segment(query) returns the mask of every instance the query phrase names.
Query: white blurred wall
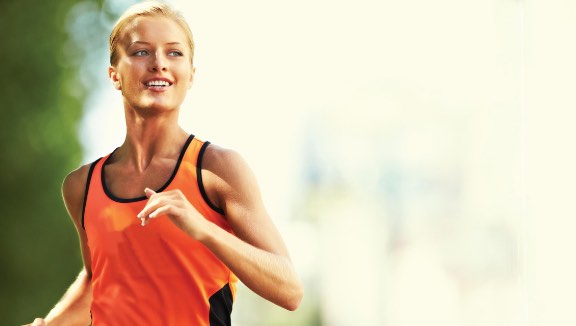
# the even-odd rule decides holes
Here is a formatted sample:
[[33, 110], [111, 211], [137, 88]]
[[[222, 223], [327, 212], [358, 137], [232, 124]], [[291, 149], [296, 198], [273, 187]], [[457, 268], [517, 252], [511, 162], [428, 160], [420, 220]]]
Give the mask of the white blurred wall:
[[576, 152], [574, 144], [576, 137], [576, 47], [574, 39], [576, 28], [576, 4], [572, 1], [541, 1], [527, 0], [526, 5], [526, 45], [524, 139], [524, 165], [525, 185], [524, 214], [527, 223], [526, 238], [527, 243], [525, 272], [526, 288], [526, 311], [530, 321], [529, 325], [576, 325], [573, 307], [576, 300], [576, 264], [574, 259], [576, 216], [574, 189], [576, 182]]

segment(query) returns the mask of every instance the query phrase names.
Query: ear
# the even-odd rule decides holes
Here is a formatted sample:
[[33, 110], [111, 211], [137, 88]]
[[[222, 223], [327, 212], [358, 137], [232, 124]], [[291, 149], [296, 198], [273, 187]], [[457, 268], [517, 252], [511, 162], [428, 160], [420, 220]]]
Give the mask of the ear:
[[111, 81], [113, 85], [117, 90], [121, 90], [120, 77], [115, 67], [114, 66], [110, 66], [108, 69], [108, 74]]
[[195, 73], [196, 69], [194, 66], [192, 66], [190, 78], [188, 82], [188, 88], [189, 90], [192, 86]]

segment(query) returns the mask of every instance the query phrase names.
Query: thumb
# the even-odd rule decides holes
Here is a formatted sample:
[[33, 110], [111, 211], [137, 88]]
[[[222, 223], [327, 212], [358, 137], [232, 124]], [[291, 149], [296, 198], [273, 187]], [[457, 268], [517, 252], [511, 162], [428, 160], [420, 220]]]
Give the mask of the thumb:
[[46, 325], [45, 321], [41, 318], [36, 318], [32, 324], [30, 325], [35, 326], [42, 326]]
[[147, 189], [144, 189], [144, 193], [147, 195], [145, 196], [149, 198], [157, 192], [149, 188], [145, 188]]
[[145, 188], [144, 193], [145, 191], [145, 195], [149, 198], [153, 195], [157, 193], [156, 192], [148, 188]]

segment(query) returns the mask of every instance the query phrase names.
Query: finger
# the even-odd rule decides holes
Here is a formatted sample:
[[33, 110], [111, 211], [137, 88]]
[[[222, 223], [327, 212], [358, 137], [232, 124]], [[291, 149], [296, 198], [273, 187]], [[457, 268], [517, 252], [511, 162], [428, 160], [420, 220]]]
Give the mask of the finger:
[[179, 189], [158, 193], [157, 193], [149, 188], [145, 188], [145, 193], [149, 200], [141, 211], [137, 214], [137, 218], [141, 219], [141, 225], [144, 226], [149, 223], [148, 219], [153, 218], [159, 215], [159, 213], [152, 215], [154, 211], [163, 206], [172, 205], [176, 207], [182, 206], [184, 204], [188, 203], [186, 198]]
[[149, 188], [145, 188], [144, 193], [145, 191], [145, 195], [149, 198], [153, 195], [157, 193], [153, 190]]
[[163, 199], [162, 201], [158, 202], [158, 206], [157, 204], [154, 209], [148, 216], [149, 219], [158, 217], [159, 216], [163, 214], [175, 214], [176, 210], [179, 206], [179, 202], [175, 200], [167, 199]]
[[173, 214], [176, 208], [174, 205], [168, 204], [163, 206], [162, 206], [157, 209], [149, 215], [149, 218], [155, 218], [161, 215], [167, 215], [172, 213]]
[[150, 221], [150, 219], [155, 218], [161, 215], [166, 214], [174, 214], [176, 211], [178, 203], [177, 201], [164, 198], [160, 199], [156, 198], [153, 202], [146, 206], [138, 216], [141, 220], [141, 225], [143, 226], [147, 225]]
[[[151, 212], [161, 205], [162, 198], [154, 197], [155, 198], [150, 198], [152, 195], [157, 193], [150, 194], [151, 193], [147, 191], [147, 195], [149, 199], [148, 201], [142, 210], [137, 215], [137, 217], [141, 219], [148, 216]], [[146, 191], [150, 190], [148, 191], [154, 192], [146, 187]], [[150, 195], [149, 197], [148, 195], [149, 193]]]
[[138, 218], [151, 217], [151, 213], [157, 209], [163, 206], [171, 205], [176, 206], [180, 206], [184, 205], [181, 199], [177, 197], [173, 194], [167, 193], [157, 194], [154, 198], [150, 198], [145, 206], [140, 213], [136, 214]]
[[153, 214], [159, 210], [157, 208], [157, 210], [153, 212], [147, 216], [144, 216], [140, 218], [141, 220], [141, 226], [145, 226], [145, 225], [149, 224], [149, 223], [151, 219], [156, 217], [157, 215], [158, 214]]

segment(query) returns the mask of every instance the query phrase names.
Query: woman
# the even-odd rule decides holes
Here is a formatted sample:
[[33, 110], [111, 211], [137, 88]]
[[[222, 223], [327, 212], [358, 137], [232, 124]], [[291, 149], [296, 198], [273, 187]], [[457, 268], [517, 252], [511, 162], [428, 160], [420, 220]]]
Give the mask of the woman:
[[282, 239], [264, 208], [254, 176], [242, 158], [236, 152], [201, 141], [178, 126], [179, 109], [193, 80], [194, 68], [192, 63], [194, 46], [190, 29], [180, 14], [164, 4], [152, 1], [134, 5], [117, 21], [110, 38], [110, 59], [109, 76], [115, 88], [122, 92], [127, 129], [125, 142], [110, 154], [69, 174], [63, 184], [63, 197], [69, 213], [78, 231], [85, 267], [61, 300], [45, 319], [37, 318], [33, 325], [87, 324], [106, 325], [229, 325], [237, 278], [259, 295], [291, 311], [298, 307], [303, 291]]

